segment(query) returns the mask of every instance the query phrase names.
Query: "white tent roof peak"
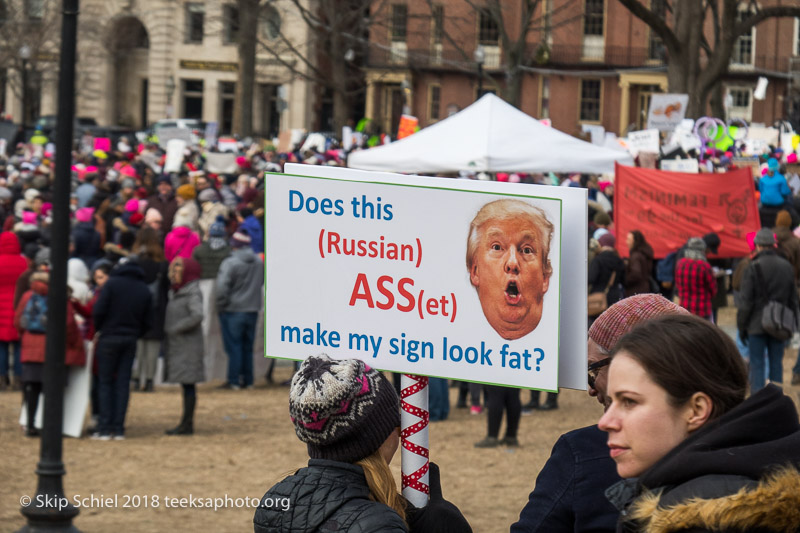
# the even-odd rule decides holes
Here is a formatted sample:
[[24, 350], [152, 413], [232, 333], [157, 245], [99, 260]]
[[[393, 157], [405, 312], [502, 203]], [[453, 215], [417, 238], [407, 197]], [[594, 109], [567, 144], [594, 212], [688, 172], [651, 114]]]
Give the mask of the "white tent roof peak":
[[614, 162], [633, 165], [632, 158], [627, 152], [605, 148], [580, 140], [546, 125], [512, 106], [493, 94], [489, 93], [463, 110], [408, 137], [388, 145], [351, 153], [348, 159], [348, 167], [368, 170], [413, 173], [453, 173], [461, 170], [497, 172], [565, 172], [599, 173], [614, 172]]

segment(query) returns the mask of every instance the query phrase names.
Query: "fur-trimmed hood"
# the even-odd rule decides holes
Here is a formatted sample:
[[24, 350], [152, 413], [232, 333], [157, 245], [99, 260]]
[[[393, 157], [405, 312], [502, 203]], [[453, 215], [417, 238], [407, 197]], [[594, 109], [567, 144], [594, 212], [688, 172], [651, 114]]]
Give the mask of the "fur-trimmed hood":
[[762, 531], [789, 532], [800, 531], [800, 472], [792, 467], [785, 467], [766, 477], [753, 488], [745, 486], [735, 493], [717, 498], [693, 498], [669, 507], [660, 507], [661, 493], [648, 492], [640, 496], [629, 510], [629, 518], [638, 522], [640, 531], [648, 533], [667, 533], [684, 530], [737, 531]]

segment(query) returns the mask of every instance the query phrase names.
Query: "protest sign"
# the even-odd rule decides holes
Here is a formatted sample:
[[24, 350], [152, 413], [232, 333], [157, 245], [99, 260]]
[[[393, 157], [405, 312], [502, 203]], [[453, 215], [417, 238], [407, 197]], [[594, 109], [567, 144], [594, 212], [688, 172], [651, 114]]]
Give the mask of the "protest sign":
[[184, 155], [184, 151], [187, 145], [186, 141], [179, 139], [172, 139], [167, 143], [166, 152], [166, 157], [164, 165], [164, 172], [176, 172], [180, 171]]
[[661, 170], [665, 171], [689, 173], [699, 173], [699, 167], [697, 159], [691, 158], [686, 159], [681, 159], [661, 160], [660, 164], [661, 166]]
[[[585, 279], [587, 274], [587, 233], [588, 217], [587, 210], [588, 190], [581, 188], [508, 183], [474, 180], [453, 180], [394, 174], [385, 172], [368, 172], [336, 167], [290, 164], [285, 165], [285, 173], [355, 181], [374, 181], [423, 187], [435, 183], [438, 188], [445, 190], [467, 190], [495, 194], [502, 191], [512, 194], [535, 194], [560, 199], [562, 203], [562, 220], [567, 221], [562, 227], [560, 275], [564, 279]], [[586, 324], [587, 285], [583, 283], [564, 283], [561, 287], [559, 326], [559, 346], [558, 379], [559, 387], [586, 390], [586, 368], [587, 329]], [[462, 261], [459, 271], [466, 268]]]
[[159, 148], [166, 150], [168, 142], [173, 139], [179, 139], [184, 141], [187, 145], [191, 145], [193, 143], [192, 132], [189, 128], [169, 127], [171, 128], [161, 128], [157, 130]]
[[659, 153], [659, 132], [655, 129], [646, 129], [648, 130], [635, 131], [628, 133], [627, 140], [628, 148], [632, 155], [636, 156], [640, 152]]
[[235, 153], [212, 153], [210, 152], [205, 154], [206, 160], [207, 171], [211, 173], [220, 174], [232, 174], [236, 173], [238, 169], [236, 161], [237, 157]]
[[212, 121], [207, 123], [205, 129], [204, 133], [204, 137], [206, 142], [206, 148], [213, 148], [217, 141], [218, 129], [218, 122]]
[[[323, 351], [335, 357], [360, 357], [380, 369], [555, 391], [560, 384], [559, 359], [560, 279], [562, 275], [561, 244], [561, 199], [556, 188], [456, 181], [317, 167], [313, 171], [329, 179], [281, 175], [266, 175], [266, 244], [267, 248], [266, 355], [296, 359]], [[495, 294], [502, 301], [522, 304], [526, 316], [539, 315], [532, 328], [511, 335], [492, 318], [491, 297], [480, 296], [480, 277], [466, 267], [465, 258], [470, 223], [482, 206], [502, 198], [515, 199], [540, 210], [554, 227], [548, 256], [554, 272], [548, 278], [540, 272], [538, 280], [522, 281], [522, 273], [513, 287], [498, 282]], [[585, 323], [574, 332], [584, 346], [576, 348], [582, 367], [574, 387], [585, 388]], [[483, 290], [489, 291], [491, 277], [487, 266]], [[574, 261], [585, 277], [585, 245], [582, 261]], [[307, 168], [291, 165], [286, 172], [304, 172]], [[585, 286], [580, 317], [585, 321]], [[585, 221], [585, 190], [582, 209]]]
[[665, 94], [657, 93], [651, 95], [647, 123], [647, 129], [656, 129], [660, 131], [672, 131], [684, 118], [688, 102], [688, 94]]
[[398, 140], [402, 139], [411, 135], [415, 132], [419, 122], [417, 118], [413, 116], [409, 115], [403, 114], [400, 119], [397, 138]]
[[739, 169], [725, 173], [692, 174], [635, 168], [617, 165], [616, 170], [614, 203], [615, 225], [618, 237], [617, 248], [621, 255], [627, 256], [628, 252], [624, 237], [632, 230], [640, 230], [647, 238], [655, 253], [655, 258], [662, 258], [681, 247], [691, 237], [700, 236], [713, 231], [720, 235], [721, 243], [716, 256], [723, 257], [742, 257], [748, 255], [750, 251], [745, 239], [746, 234], [761, 228], [752, 177], [749, 169]]
[[238, 153], [239, 149], [238, 141], [232, 137], [220, 137], [217, 142], [217, 149], [221, 152], [229, 152]]

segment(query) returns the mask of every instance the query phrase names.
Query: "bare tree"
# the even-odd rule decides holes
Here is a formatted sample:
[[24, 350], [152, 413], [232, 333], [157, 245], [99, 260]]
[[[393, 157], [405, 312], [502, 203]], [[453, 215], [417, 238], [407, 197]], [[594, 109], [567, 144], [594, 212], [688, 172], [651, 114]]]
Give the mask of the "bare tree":
[[[763, 7], [755, 0], [744, 2], [737, 0], [662, 0], [667, 16], [663, 17], [653, 8], [654, 2], [648, 8], [639, 0], [618, 0], [635, 16], [645, 23], [659, 36], [667, 50], [669, 92], [689, 93], [688, 117], [699, 117], [705, 112], [709, 98], [723, 77], [727, 74], [737, 40], [759, 23], [772, 17], [800, 17], [800, 7], [780, 6]], [[712, 35], [706, 35], [704, 31], [710, 20]]]
[[239, 62], [235, 119], [234, 129], [238, 131], [241, 136], [246, 137], [252, 135], [253, 129], [253, 103], [256, 74], [256, 53], [258, 40], [259, 0], [237, 0], [238, 12], [238, 48]]

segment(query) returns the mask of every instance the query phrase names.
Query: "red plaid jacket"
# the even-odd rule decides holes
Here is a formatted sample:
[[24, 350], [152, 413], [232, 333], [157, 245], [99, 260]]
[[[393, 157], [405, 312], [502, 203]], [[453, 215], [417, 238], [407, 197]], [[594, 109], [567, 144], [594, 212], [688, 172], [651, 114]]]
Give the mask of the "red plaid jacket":
[[713, 274], [712, 268], [707, 261], [684, 258], [677, 262], [675, 281], [681, 306], [693, 314], [706, 318], [712, 315], [711, 301], [717, 290], [717, 286]]

